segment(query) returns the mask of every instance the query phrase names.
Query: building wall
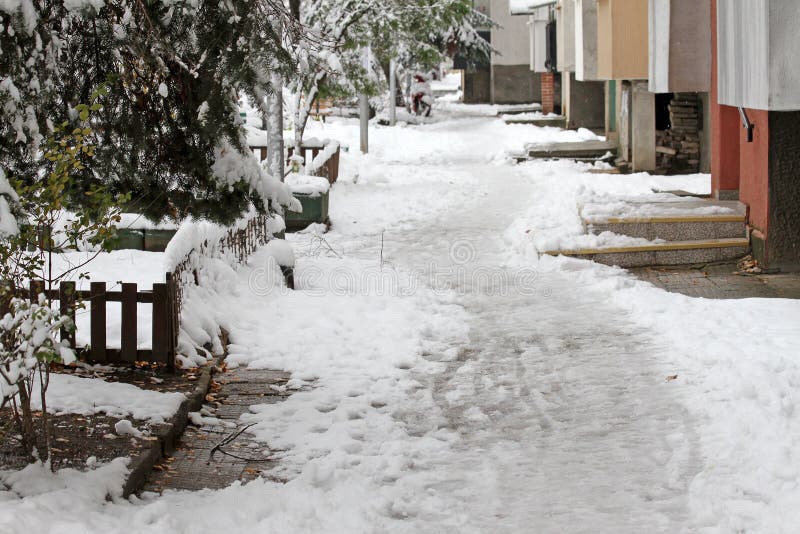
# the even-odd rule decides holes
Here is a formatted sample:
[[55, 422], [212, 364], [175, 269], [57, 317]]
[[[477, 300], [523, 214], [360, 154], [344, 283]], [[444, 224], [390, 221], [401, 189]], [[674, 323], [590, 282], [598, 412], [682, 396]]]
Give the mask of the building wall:
[[463, 80], [463, 102], [468, 104], [487, 103], [491, 103], [491, 93], [492, 89], [491, 70], [487, 69], [474, 70], [465, 72]]
[[656, 130], [655, 107], [655, 93], [649, 92], [647, 81], [634, 81], [632, 93], [631, 124], [631, 157], [632, 169], [637, 172], [642, 171], [651, 171], [656, 170]]
[[575, 4], [574, 0], [560, 0], [556, 13], [557, 21], [557, 46], [558, 70], [563, 73], [575, 71]]
[[597, 0], [575, 0], [575, 64], [576, 80], [581, 81], [592, 81], [599, 80], [598, 73], [598, 64], [597, 47], [598, 39]]
[[724, 200], [739, 198], [740, 168], [740, 154], [739, 131], [741, 127], [737, 110], [733, 108], [719, 104], [718, 97], [717, 69], [718, 69], [716, 0], [712, 0], [711, 11], [712, 33], [712, 80], [710, 110], [711, 118], [711, 154], [712, 196]]
[[509, 0], [491, 0], [490, 15], [501, 27], [492, 29], [492, 46], [500, 53], [492, 55], [490, 101], [497, 104], [510, 104], [539, 102], [541, 98], [541, 85], [539, 76], [530, 70], [530, 32], [527, 16], [511, 16], [510, 11]]
[[711, 75], [711, 11], [710, 0], [649, 0], [650, 53], [649, 68], [650, 90], [657, 93], [678, 92], [706, 92], [710, 91]]
[[671, 0], [649, 0], [649, 87], [651, 91], [664, 93], [671, 92], [669, 89], [670, 31]]
[[769, 13], [768, 0], [749, 0], [745, 2], [738, 0], [717, 0], [718, 69], [719, 103], [730, 106], [767, 109], [769, 101], [769, 52], [768, 47]]
[[727, 105], [778, 111], [800, 110], [800, 56], [797, 52], [800, 42], [798, 23], [800, 19], [800, 3], [795, 0], [718, 0], [719, 64], [719, 80], [720, 102]]
[[605, 82], [580, 82], [575, 79], [575, 73], [562, 73], [563, 103], [563, 112], [567, 119], [567, 128], [573, 129], [584, 128], [595, 130], [602, 130], [605, 126]]
[[769, 48], [770, 52], [769, 77], [770, 83], [770, 93], [769, 110], [800, 110], [800, 55], [797, 51], [800, 47], [800, 34], [798, 26], [800, 22], [800, 3], [796, 0], [770, 0]]
[[494, 21], [498, 23], [501, 27], [492, 29], [492, 45], [499, 53], [492, 56], [492, 65], [530, 65], [530, 58], [528, 16], [512, 16], [510, 13], [509, 0], [491, 0], [490, 15]]
[[769, 112], [769, 133], [770, 137], [769, 158], [769, 219], [768, 266], [785, 270], [800, 270], [800, 178], [800, 158], [798, 158], [798, 147], [800, 147], [800, 131], [797, 127], [800, 122], [800, 112]]
[[598, 74], [601, 79], [617, 79], [646, 80], [649, 75], [649, 21], [648, 16], [649, 2], [642, 0], [598, 0]]
[[739, 164], [741, 176], [740, 187], [740, 199], [749, 206], [749, 220], [752, 227], [767, 236], [769, 215], [769, 145], [770, 141], [769, 122], [769, 113], [764, 111], [750, 109], [746, 110], [749, 118], [755, 125], [753, 142], [748, 144], [744, 128], [739, 127], [739, 135], [740, 155]]
[[541, 98], [541, 74], [532, 72], [527, 64], [514, 66], [498, 65], [492, 66], [492, 76], [491, 85], [492, 89], [491, 102], [497, 104], [514, 104], [540, 102]]

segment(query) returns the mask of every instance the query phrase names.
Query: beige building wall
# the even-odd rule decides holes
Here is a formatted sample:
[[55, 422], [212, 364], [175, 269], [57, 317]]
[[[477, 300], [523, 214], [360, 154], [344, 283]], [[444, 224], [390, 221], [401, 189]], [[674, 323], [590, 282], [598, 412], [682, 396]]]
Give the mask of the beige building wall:
[[598, 74], [601, 79], [617, 79], [644, 80], [648, 78], [649, 65], [648, 0], [598, 0]]

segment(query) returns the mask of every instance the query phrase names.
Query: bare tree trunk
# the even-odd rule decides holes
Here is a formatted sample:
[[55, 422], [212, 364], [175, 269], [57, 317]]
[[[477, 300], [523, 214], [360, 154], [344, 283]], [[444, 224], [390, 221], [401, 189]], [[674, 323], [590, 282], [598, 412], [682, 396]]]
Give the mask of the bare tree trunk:
[[33, 452], [36, 445], [35, 441], [36, 435], [31, 408], [31, 400], [30, 395], [24, 380], [18, 381], [19, 400], [20, 408], [22, 413], [21, 422], [21, 426], [22, 442], [25, 453], [29, 458], [33, 458]]
[[40, 459], [44, 462], [50, 461], [51, 455], [51, 446], [49, 420], [47, 412], [46, 393], [49, 386], [50, 372], [49, 363], [44, 362], [39, 364], [39, 375], [41, 387], [40, 390], [42, 410], [41, 422], [42, 428], [43, 443], [44, 451], [39, 451]]

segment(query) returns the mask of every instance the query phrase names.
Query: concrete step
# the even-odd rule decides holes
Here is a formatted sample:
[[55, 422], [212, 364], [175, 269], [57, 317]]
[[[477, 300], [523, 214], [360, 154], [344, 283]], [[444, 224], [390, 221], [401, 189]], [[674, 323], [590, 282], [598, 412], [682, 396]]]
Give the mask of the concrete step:
[[551, 255], [561, 255], [590, 260], [603, 264], [624, 267], [665, 266], [698, 264], [737, 259], [747, 254], [750, 249], [749, 238], [734, 238], [732, 239], [718, 239], [683, 241], [677, 241], [624, 247], [547, 252]]
[[544, 144], [529, 144], [524, 147], [529, 158], [558, 159], [598, 159], [604, 157], [607, 153], [616, 154], [617, 148], [614, 143], [606, 141], [586, 141], [582, 142], [571, 142]]
[[516, 115], [537, 112], [542, 112], [542, 104], [534, 103], [532, 104], [521, 104], [501, 105], [497, 106], [497, 116], [499, 117], [505, 115]]
[[548, 117], [543, 116], [539, 117], [528, 117], [524, 115], [516, 115], [512, 116], [506, 116], [503, 120], [508, 124], [515, 124], [530, 125], [542, 127], [549, 127], [566, 128], [566, 118], [562, 116]]
[[746, 216], [746, 207], [738, 202], [712, 201], [682, 201], [678, 202], [628, 203], [625, 207], [614, 209], [617, 213], [612, 216], [602, 215], [605, 205], [601, 204], [584, 206], [584, 221], [589, 232], [596, 234], [608, 231], [618, 234], [651, 240], [679, 241], [704, 240], [747, 237]]

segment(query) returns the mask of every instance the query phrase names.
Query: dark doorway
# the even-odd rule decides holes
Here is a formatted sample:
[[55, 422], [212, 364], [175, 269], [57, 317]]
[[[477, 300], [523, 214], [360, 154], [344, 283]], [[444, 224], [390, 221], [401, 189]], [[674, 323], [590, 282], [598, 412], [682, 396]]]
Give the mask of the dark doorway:
[[663, 131], [670, 129], [672, 125], [671, 122], [669, 106], [674, 97], [673, 93], [663, 93], [659, 94], [656, 94], [655, 100], [656, 126], [656, 130]]

